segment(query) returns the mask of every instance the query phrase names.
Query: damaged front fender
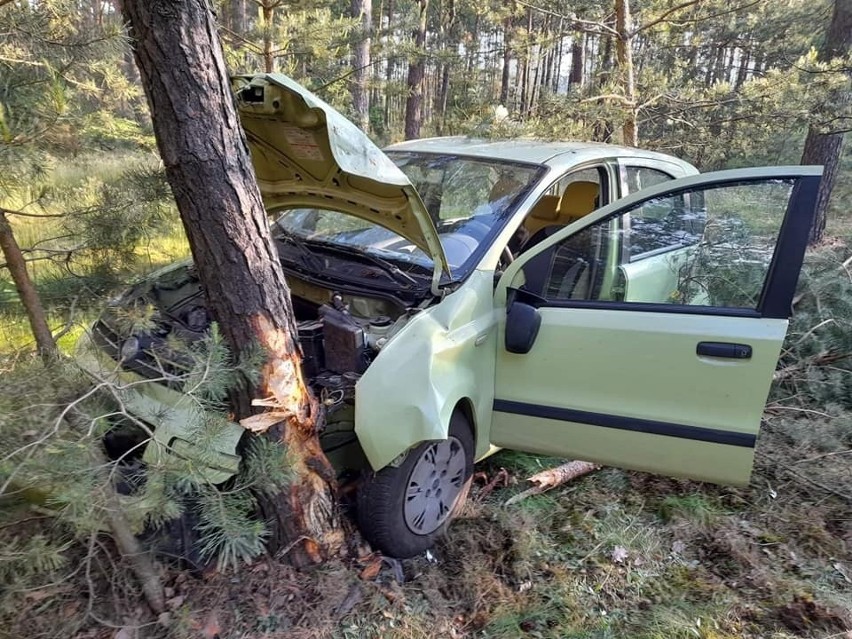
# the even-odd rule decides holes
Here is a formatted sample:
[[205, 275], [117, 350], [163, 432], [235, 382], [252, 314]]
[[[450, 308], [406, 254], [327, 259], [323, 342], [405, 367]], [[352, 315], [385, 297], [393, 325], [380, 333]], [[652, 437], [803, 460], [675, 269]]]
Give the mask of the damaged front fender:
[[362, 448], [373, 469], [378, 470], [388, 465], [413, 446], [423, 441], [446, 439], [451, 415], [460, 403], [469, 401], [477, 444], [476, 457], [482, 457], [489, 449], [489, 431], [494, 393], [494, 371], [496, 352], [496, 317], [493, 307], [493, 275], [477, 270], [462, 288], [443, 299], [441, 303], [417, 315], [387, 344], [356, 385], [355, 430]]

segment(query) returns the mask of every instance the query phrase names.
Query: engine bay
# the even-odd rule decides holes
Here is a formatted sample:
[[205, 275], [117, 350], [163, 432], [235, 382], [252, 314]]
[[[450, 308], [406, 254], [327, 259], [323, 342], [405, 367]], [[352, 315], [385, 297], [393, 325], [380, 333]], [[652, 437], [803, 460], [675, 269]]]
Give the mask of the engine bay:
[[[173, 376], [190, 365], [190, 361], [182, 351], [202, 341], [208, 335], [213, 319], [207, 307], [199, 282], [190, 269], [181, 269], [182, 273], [171, 273], [142, 290], [131, 291], [111, 307], [95, 326], [96, 341], [116, 362], [148, 378]], [[334, 385], [340, 385], [339, 375], [352, 380], [363, 373], [390, 338], [402, 327], [412, 310], [395, 301], [351, 295], [323, 288], [288, 276], [302, 359], [303, 372], [308, 382], [325, 388], [334, 377]], [[143, 306], [149, 308], [147, 320], [130, 326], [126, 316]]]
[[[304, 378], [326, 409], [325, 428], [320, 436], [323, 449], [337, 468], [358, 468], [363, 461], [354, 431], [354, 404], [356, 383], [387, 343], [420, 308], [388, 297], [359, 295], [329, 289], [288, 274], [292, 305], [297, 326]], [[94, 344], [123, 368], [178, 391], [186, 392], [185, 384], [210, 333], [213, 319], [192, 266], [185, 266], [138, 285], [114, 302], [93, 327], [92, 338]]]

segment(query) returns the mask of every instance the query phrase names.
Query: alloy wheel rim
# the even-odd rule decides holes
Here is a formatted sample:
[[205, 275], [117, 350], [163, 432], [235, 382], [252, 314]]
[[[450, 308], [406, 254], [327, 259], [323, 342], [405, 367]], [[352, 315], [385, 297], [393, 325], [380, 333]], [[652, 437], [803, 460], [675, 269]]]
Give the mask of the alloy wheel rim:
[[405, 522], [410, 531], [419, 535], [427, 535], [435, 531], [446, 522], [454, 508], [463, 488], [466, 465], [466, 455], [461, 441], [453, 436], [445, 440], [433, 443], [423, 451], [413, 468], [407, 482], [405, 494], [404, 511]]

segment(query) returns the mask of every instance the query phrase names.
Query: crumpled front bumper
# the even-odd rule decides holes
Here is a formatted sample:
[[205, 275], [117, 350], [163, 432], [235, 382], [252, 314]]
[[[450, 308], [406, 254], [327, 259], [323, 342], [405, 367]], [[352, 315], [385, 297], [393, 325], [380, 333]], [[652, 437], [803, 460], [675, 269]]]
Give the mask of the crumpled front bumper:
[[223, 424], [219, 418], [212, 438], [206, 433], [203, 448], [195, 443], [197, 435], [210, 421], [208, 413], [192, 397], [157, 381], [123, 369], [94, 343], [91, 334], [87, 333], [76, 343], [75, 362], [98, 383], [112, 385], [121, 410], [140, 422], [152, 431], [152, 438], [144, 449], [143, 459], [148, 466], [161, 464], [170, 454], [194, 461], [200, 478], [213, 484], [222, 483], [237, 473], [240, 460], [236, 446], [245, 430], [236, 423]]

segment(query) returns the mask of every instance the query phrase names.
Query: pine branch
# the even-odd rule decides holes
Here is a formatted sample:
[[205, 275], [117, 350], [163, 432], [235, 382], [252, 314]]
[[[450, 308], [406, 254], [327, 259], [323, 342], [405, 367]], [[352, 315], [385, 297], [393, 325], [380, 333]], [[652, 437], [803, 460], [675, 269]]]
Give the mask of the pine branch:
[[[111, 481], [107, 481], [101, 487], [101, 493], [104, 500], [107, 522], [112, 533], [113, 538], [122, 557], [128, 559], [134, 572], [139, 580], [146, 600], [150, 608], [157, 614], [162, 613], [165, 609], [165, 598], [163, 586], [150, 555], [143, 548], [131, 530], [127, 521], [123, 514], [123, 509]], [[100, 451], [93, 451], [92, 455], [97, 467], [106, 468], [106, 462]]]
[[22, 210], [16, 210], [10, 209], [0, 206], [0, 213], [8, 215], [32, 218], [61, 218], [66, 217], [67, 213], [51, 214], [43, 213], [45, 214], [29, 213]]
[[650, 28], [666, 20], [670, 15], [688, 7], [698, 4], [704, 0], [688, 0], [664, 12], [657, 18], [639, 26], [632, 30], [628, 35], [628, 39], [629, 39]]

